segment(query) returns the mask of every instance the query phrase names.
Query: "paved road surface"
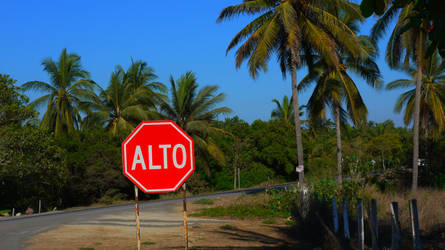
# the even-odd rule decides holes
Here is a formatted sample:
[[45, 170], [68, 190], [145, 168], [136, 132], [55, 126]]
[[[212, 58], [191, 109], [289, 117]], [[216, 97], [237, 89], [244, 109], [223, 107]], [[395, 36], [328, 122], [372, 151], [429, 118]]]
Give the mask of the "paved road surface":
[[[28, 216], [9, 218], [0, 218], [0, 249], [21, 249], [27, 246], [24, 243], [37, 234], [51, 230], [67, 224], [75, 224], [86, 223], [104, 215], [117, 215], [134, 210], [134, 204], [121, 205], [97, 208], [91, 208], [82, 210], [53, 213], [35, 216]], [[170, 200], [160, 200], [140, 202], [141, 210], [148, 214], [151, 211], [163, 209], [168, 210], [178, 203], [183, 199], [172, 199]], [[191, 197], [191, 201], [204, 198], [218, 198], [243, 193], [249, 194], [263, 192], [265, 188], [255, 188], [238, 191], [235, 191]], [[289, 184], [274, 186], [274, 188], [283, 188], [290, 185]]]

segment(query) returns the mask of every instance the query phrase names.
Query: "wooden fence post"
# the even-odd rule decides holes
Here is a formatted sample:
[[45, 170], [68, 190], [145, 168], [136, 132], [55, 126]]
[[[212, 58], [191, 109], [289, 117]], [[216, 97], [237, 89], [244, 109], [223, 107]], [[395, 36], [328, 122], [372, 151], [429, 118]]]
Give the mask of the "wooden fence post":
[[350, 239], [349, 224], [349, 219], [347, 207], [347, 202], [346, 198], [343, 198], [342, 202], [343, 214], [343, 219], [344, 231], [344, 235], [345, 239]]
[[416, 250], [420, 250], [421, 248], [421, 244], [419, 232], [418, 210], [417, 207], [417, 200], [415, 199], [413, 199], [409, 201], [410, 214], [411, 222], [412, 233], [413, 249]]
[[371, 204], [372, 205], [368, 206], [368, 210], [369, 226], [371, 231], [372, 239], [372, 248], [373, 250], [377, 250], [379, 249], [378, 244], [378, 224], [377, 205], [377, 201], [374, 199], [371, 200]]
[[394, 250], [400, 250], [401, 248], [400, 244], [401, 238], [401, 231], [399, 219], [398, 208], [398, 204], [397, 202], [393, 202], [390, 204], [391, 216], [392, 238], [391, 247]]
[[334, 233], [337, 234], [338, 234], [339, 228], [338, 214], [337, 205], [336, 197], [333, 197], [332, 200], [332, 207], [333, 219]]
[[363, 211], [363, 201], [362, 199], [358, 199], [357, 202], [357, 210], [358, 232], [358, 248], [359, 250], [363, 250], [364, 248], [364, 230]]

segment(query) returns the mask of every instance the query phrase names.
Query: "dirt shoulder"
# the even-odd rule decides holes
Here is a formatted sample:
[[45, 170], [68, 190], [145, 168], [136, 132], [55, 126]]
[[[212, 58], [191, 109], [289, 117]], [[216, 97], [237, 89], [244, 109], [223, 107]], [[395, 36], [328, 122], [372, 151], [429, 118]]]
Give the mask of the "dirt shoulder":
[[[280, 218], [269, 220], [269, 224], [264, 224], [265, 219], [249, 219], [239, 220], [231, 218], [217, 218], [189, 217], [189, 246], [193, 249], [237, 249], [244, 248], [248, 249], [279, 248], [295, 244], [290, 238], [290, 226], [285, 224], [286, 219]], [[28, 249], [136, 249], [136, 234], [134, 213], [129, 212], [118, 215], [103, 215], [92, 221], [68, 224], [51, 231], [39, 234], [30, 240]], [[182, 207], [180, 203], [171, 203], [157, 209], [152, 209], [148, 212], [141, 211], [141, 233], [143, 249], [182, 249], [184, 245]], [[212, 205], [189, 204], [189, 214], [207, 207], [216, 206], [237, 202], [241, 196], [216, 199]]]

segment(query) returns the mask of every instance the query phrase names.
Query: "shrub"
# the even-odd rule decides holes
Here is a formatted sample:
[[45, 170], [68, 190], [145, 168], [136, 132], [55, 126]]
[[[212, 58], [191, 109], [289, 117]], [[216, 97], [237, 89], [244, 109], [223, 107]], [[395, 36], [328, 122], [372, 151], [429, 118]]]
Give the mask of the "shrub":
[[293, 207], [296, 200], [296, 195], [294, 191], [293, 193], [294, 188], [291, 188], [292, 191], [285, 189], [287, 190], [280, 190], [276, 189], [266, 190], [266, 194], [268, 194], [268, 199], [267, 206], [278, 214], [282, 217], [287, 217], [291, 216], [291, 211]]
[[241, 186], [244, 187], [249, 187], [265, 182], [274, 177], [274, 171], [264, 165], [260, 163], [253, 163], [251, 168], [247, 169], [248, 170], [241, 171], [240, 176], [241, 174]]
[[310, 186], [317, 199], [324, 202], [330, 202], [334, 196], [338, 200], [344, 197], [347, 199], [349, 204], [355, 204], [358, 198], [365, 198], [366, 200], [367, 196], [363, 189], [362, 185], [357, 182], [353, 181], [344, 181], [341, 186], [337, 185], [335, 178], [328, 178], [312, 182]]

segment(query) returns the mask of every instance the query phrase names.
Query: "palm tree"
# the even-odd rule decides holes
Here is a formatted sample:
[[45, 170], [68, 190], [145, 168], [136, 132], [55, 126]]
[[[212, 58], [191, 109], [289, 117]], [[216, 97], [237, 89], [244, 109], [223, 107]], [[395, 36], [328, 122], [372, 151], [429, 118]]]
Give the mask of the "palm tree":
[[276, 99], [271, 100], [276, 104], [276, 108], [273, 110], [271, 114], [271, 118], [281, 120], [287, 124], [291, 124], [294, 122], [293, 115], [294, 117], [292, 106], [292, 98], [289, 100], [288, 96], [285, 95], [283, 98], [281, 103]]
[[104, 127], [108, 130], [115, 136], [125, 136], [138, 125], [141, 121], [159, 118], [156, 107], [164, 97], [165, 87], [162, 83], [154, 82], [157, 77], [152, 68], [146, 67], [146, 63], [141, 61], [133, 62], [126, 72], [121, 66], [116, 66], [115, 70], [111, 75], [108, 87], [105, 90], [101, 89], [99, 97], [97, 96], [94, 103], [89, 103], [89, 112], [84, 121], [84, 127], [98, 126]]
[[418, 169], [419, 147], [419, 127], [421, 90], [425, 52], [427, 32], [429, 27], [429, 23], [427, 19], [419, 13], [415, 6], [415, 2], [411, 2], [399, 11], [396, 5], [391, 5], [382, 17], [376, 23], [372, 29], [371, 33], [371, 37], [376, 40], [382, 37], [391, 20], [397, 16], [397, 21], [388, 43], [386, 50], [386, 60], [391, 68], [398, 69], [408, 69], [411, 61], [415, 62], [417, 66], [416, 86], [415, 93], [413, 119], [413, 167], [412, 192], [416, 192], [418, 184]]
[[[209, 155], [221, 164], [224, 164], [224, 154], [211, 137], [220, 133], [224, 133], [224, 131], [216, 127], [213, 122], [218, 115], [230, 113], [231, 109], [224, 107], [215, 107], [225, 99], [225, 94], [221, 93], [217, 94], [218, 86], [208, 86], [198, 89], [197, 78], [193, 72], [187, 72], [175, 81], [171, 75], [170, 79], [171, 89], [171, 97], [168, 101], [164, 101], [161, 105], [161, 113], [164, 117], [172, 120], [176, 123], [191, 136], [199, 152]], [[210, 176], [210, 170], [205, 165], [208, 176]]]
[[[420, 96], [420, 126], [424, 131], [425, 137], [428, 137], [429, 131], [434, 134], [439, 135], [441, 131], [445, 130], [445, 65], [437, 52], [423, 62], [425, 62], [422, 79], [422, 83]], [[394, 108], [395, 112], [400, 113], [404, 108], [404, 123], [407, 125], [411, 123], [413, 119], [414, 113], [416, 77], [419, 74], [417, 68], [412, 67], [407, 70], [407, 72], [411, 77], [411, 79], [401, 79], [390, 82], [385, 88], [389, 90], [403, 88], [413, 88], [400, 95]]]
[[[299, 83], [299, 88], [303, 89], [308, 87], [310, 83], [315, 82], [316, 86], [308, 102], [308, 109], [311, 120], [326, 119], [327, 108], [331, 108], [335, 118], [336, 130], [337, 152], [337, 184], [342, 185], [342, 157], [341, 134], [341, 124], [345, 124], [348, 116], [354, 124], [358, 126], [366, 122], [367, 110], [356, 84], [349, 73], [355, 73], [363, 78], [371, 87], [379, 87], [381, 83], [381, 76], [377, 65], [374, 61], [376, 53], [376, 49], [368, 37], [360, 36], [359, 41], [361, 54], [358, 60], [347, 53], [338, 52], [341, 63], [341, 69], [333, 68], [326, 64], [322, 58], [316, 61], [312, 71]], [[356, 19], [351, 22], [359, 21]], [[342, 107], [344, 103], [346, 108]]]
[[[304, 62], [311, 64], [311, 55], [318, 52], [332, 67], [338, 67], [339, 63], [336, 49], [339, 44], [347, 51], [358, 52], [356, 36], [348, 27], [337, 18], [326, 10], [327, 6], [336, 6], [357, 16], [361, 16], [358, 6], [344, 0], [333, 1], [289, 0], [246, 0], [242, 3], [224, 8], [217, 21], [225, 20], [242, 14], [255, 15], [260, 15], [241, 30], [232, 40], [227, 49], [226, 53], [244, 41], [242, 45], [236, 51], [236, 67], [239, 68], [244, 60], [248, 59], [249, 72], [255, 80], [259, 70], [267, 71], [267, 63], [272, 54], [276, 53], [283, 76], [290, 72], [292, 81], [292, 94], [296, 135], [299, 166], [303, 167], [303, 150], [301, 130], [301, 123], [299, 115], [298, 91], [297, 86], [297, 69]], [[302, 186], [304, 182], [304, 171], [300, 171], [299, 176], [299, 182]]]
[[[134, 61], [131, 58], [131, 65], [127, 70], [125, 75], [124, 80], [130, 87], [131, 89], [135, 90], [141, 86], [145, 86], [152, 90], [157, 90], [161, 92], [161, 93], [165, 93], [167, 89], [163, 84], [156, 81], [158, 77], [154, 72], [153, 68], [148, 66], [147, 62], [141, 61], [142, 60]], [[122, 72], [124, 71], [122, 67], [118, 66]]]
[[67, 53], [67, 49], [63, 49], [58, 61], [56, 62], [49, 58], [43, 60], [42, 65], [44, 69], [49, 75], [50, 83], [39, 81], [30, 81], [22, 85], [24, 90], [37, 90], [48, 93], [33, 101], [30, 105], [35, 106], [39, 106], [46, 103], [47, 109], [41, 121], [41, 126], [46, 127], [53, 131], [57, 137], [63, 136], [79, 127], [81, 119], [81, 112], [80, 107], [82, 103], [87, 102], [93, 97], [94, 93], [95, 83], [89, 79], [89, 73], [81, 68], [80, 56], [71, 53]]
[[[271, 118], [284, 121], [286, 124], [290, 125], [294, 125], [294, 118], [293, 120], [294, 115], [294, 111], [292, 105], [292, 98], [289, 99], [287, 95], [286, 94], [283, 98], [281, 104], [279, 100], [275, 99], [272, 100], [276, 105], [275, 109], [271, 111]], [[307, 107], [304, 105], [299, 106], [299, 116], [302, 117], [304, 112], [302, 110]]]

